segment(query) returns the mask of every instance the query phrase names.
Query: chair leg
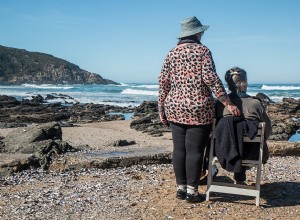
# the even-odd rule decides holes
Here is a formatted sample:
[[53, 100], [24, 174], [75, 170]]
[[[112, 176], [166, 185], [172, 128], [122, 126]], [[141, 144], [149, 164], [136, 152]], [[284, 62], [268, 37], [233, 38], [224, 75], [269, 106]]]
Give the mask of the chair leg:
[[207, 191], [206, 194], [206, 201], [209, 201], [209, 191]]
[[260, 195], [259, 195], [257, 196], [256, 197], [256, 206], [259, 206]]

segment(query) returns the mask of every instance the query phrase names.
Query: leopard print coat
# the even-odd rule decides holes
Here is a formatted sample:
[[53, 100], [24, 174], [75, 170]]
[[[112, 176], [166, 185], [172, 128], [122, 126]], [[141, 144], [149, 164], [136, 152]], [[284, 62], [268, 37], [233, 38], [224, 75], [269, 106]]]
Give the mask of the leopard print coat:
[[202, 44], [192, 43], [186, 43], [177, 46], [170, 51], [164, 61], [161, 72], [159, 76], [159, 89], [158, 102], [159, 108], [164, 110], [168, 121], [176, 123], [191, 125], [204, 125], [212, 123], [215, 113], [213, 93], [217, 98], [227, 94], [222, 83], [216, 72], [214, 62], [210, 50]]

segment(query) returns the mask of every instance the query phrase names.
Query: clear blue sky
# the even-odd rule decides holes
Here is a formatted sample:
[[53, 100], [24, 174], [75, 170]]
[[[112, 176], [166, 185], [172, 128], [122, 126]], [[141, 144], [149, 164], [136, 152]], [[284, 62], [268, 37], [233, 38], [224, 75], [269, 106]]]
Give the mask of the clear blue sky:
[[218, 73], [222, 80], [226, 70], [234, 66], [246, 69], [250, 83], [300, 83], [300, 0], [193, 0], [92, 0], [0, 0], [0, 45], [51, 54], [55, 56], [69, 61], [88, 71], [100, 74], [103, 77], [119, 82], [135, 82], [156, 83], [164, 59], [170, 49], [176, 45], [180, 27], [180, 22], [183, 18], [195, 15], [202, 23], [210, 26], [203, 36], [202, 41], [212, 52]]

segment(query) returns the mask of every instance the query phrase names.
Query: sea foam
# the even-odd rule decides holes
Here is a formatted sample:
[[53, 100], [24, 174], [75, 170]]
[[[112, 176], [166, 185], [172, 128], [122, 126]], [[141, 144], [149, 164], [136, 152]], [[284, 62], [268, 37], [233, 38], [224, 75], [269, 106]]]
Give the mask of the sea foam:
[[274, 86], [262, 85], [261, 89], [264, 90], [300, 90], [300, 86]]
[[158, 96], [158, 91], [141, 90], [131, 89], [126, 89], [122, 91], [121, 94], [126, 94], [141, 95], [149, 95]]
[[43, 84], [39, 85], [35, 84], [22, 84], [22, 86], [27, 87], [33, 88], [46, 89], [63, 89], [65, 90], [75, 88], [72, 86], [56, 85], [52, 84]]

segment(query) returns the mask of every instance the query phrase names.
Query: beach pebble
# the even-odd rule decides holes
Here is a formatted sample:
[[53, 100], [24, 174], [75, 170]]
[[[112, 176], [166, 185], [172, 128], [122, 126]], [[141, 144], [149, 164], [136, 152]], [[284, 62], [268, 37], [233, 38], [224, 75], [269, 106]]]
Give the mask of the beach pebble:
[[[155, 212], [158, 219], [181, 219], [183, 215], [195, 218], [203, 213], [214, 219], [222, 219], [228, 215], [232, 216], [241, 208], [235, 203], [231, 203], [216, 199], [212, 202], [186, 205], [183, 201], [176, 201], [175, 196], [176, 188], [172, 164], [140, 165], [125, 168], [107, 169], [83, 169], [79, 171], [58, 172], [46, 171], [40, 169], [23, 171], [0, 179], [0, 205], [1, 219], [152, 219]], [[295, 187], [300, 186], [294, 183], [299, 182], [300, 162], [299, 157], [272, 157], [265, 166], [265, 179], [262, 184], [274, 185], [262, 191], [262, 198], [267, 199], [277, 199], [272, 204], [278, 203], [286, 209], [290, 209], [288, 205], [283, 204], [288, 197], [296, 193]], [[244, 205], [244, 211], [248, 210], [249, 218], [253, 218], [253, 206]], [[297, 215], [297, 206], [296, 209], [285, 211], [291, 216]], [[168, 209], [161, 209], [159, 204], [169, 205]], [[266, 213], [269, 209], [254, 209]], [[276, 214], [278, 208], [271, 212]], [[249, 175], [254, 171], [250, 170]]]

